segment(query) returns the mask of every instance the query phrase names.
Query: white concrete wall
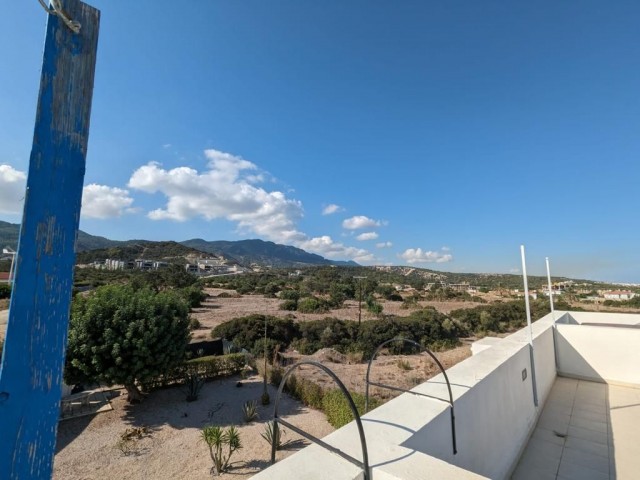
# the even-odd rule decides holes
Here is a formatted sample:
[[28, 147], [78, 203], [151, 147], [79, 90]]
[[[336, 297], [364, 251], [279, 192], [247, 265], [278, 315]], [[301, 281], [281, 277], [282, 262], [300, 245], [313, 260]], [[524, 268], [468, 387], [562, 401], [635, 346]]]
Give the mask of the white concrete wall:
[[[558, 370], [559, 374], [610, 383], [617, 383], [627, 385], [640, 385], [640, 329], [636, 328], [609, 326], [571, 325], [565, 325], [557, 324], [557, 331], [556, 342], [558, 353]], [[605, 318], [599, 318], [591, 316], [588, 320], [597, 323], [604, 323]], [[631, 318], [622, 318], [627, 322], [635, 320]], [[609, 323], [620, 319], [609, 319]], [[636, 322], [640, 316], [635, 314]]]
[[[453, 478], [458, 479], [508, 479], [533, 428], [556, 375], [551, 315], [533, 324], [536, 378], [538, 386], [539, 407], [535, 407], [533, 399], [531, 361], [527, 330], [522, 330], [506, 338], [498, 344], [447, 370], [452, 386], [455, 405], [458, 454], [454, 456], [452, 452], [449, 406], [445, 403], [411, 394], [404, 394], [369, 413], [363, 420], [373, 480]], [[317, 446], [310, 446], [253, 477], [257, 480], [290, 480], [324, 478], [358, 479], [360, 474], [357, 468], [343, 459]], [[362, 458], [356, 426], [353, 422], [322, 439], [326, 442], [356, 458]], [[413, 390], [440, 398], [449, 398], [443, 376], [439, 375]], [[522, 379], [522, 370], [527, 371], [527, 379]]]
[[476, 341], [471, 344], [471, 352], [473, 356], [501, 342], [503, 340], [497, 337], [485, 337], [481, 339]]
[[617, 325], [635, 325], [640, 326], [640, 315], [636, 314], [616, 313], [586, 312], [557, 312], [558, 323], [579, 324], [593, 323]]

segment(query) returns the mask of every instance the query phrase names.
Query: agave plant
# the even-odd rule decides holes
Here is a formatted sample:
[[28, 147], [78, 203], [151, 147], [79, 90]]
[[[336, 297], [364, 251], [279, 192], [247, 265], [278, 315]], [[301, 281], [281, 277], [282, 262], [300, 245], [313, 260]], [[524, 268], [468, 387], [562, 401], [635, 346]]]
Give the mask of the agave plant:
[[[213, 466], [210, 473], [221, 475], [227, 468], [231, 457], [234, 452], [242, 448], [239, 433], [235, 426], [231, 426], [227, 430], [223, 430], [220, 426], [209, 425], [204, 427], [202, 431], [202, 438], [209, 447], [210, 455], [213, 462]], [[225, 444], [227, 447], [225, 453]]]
[[280, 450], [290, 442], [288, 441], [283, 444], [283, 436], [286, 435], [286, 431], [282, 428], [276, 425], [274, 421], [270, 421], [265, 424], [264, 430], [261, 434], [262, 438], [270, 444], [268, 445], [273, 445], [275, 437], [276, 450]]
[[245, 422], [250, 423], [258, 417], [257, 403], [254, 399], [249, 401], [245, 402], [242, 408], [243, 413]]

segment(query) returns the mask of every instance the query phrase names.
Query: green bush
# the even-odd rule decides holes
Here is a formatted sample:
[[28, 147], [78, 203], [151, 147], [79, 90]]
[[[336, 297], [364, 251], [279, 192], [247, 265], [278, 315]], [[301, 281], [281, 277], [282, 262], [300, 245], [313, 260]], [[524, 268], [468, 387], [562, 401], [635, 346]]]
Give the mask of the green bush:
[[143, 383], [144, 389], [148, 391], [155, 388], [164, 387], [178, 383], [190, 375], [196, 375], [203, 380], [209, 380], [224, 376], [234, 375], [241, 372], [246, 363], [246, 358], [245, 354], [237, 353], [218, 356], [205, 356], [189, 360], [176, 367], [164, 375], [153, 378]]
[[295, 347], [303, 354], [312, 354], [322, 348], [334, 348], [344, 354], [356, 342], [358, 335], [358, 327], [357, 322], [340, 320], [333, 318], [325, 318], [325, 319], [306, 322], [300, 324], [299, 329], [301, 338], [294, 343]]
[[222, 337], [232, 342], [237, 347], [247, 349], [257, 356], [263, 355], [265, 320], [267, 325], [267, 335], [271, 349], [285, 350], [295, 338], [299, 337], [299, 326], [290, 318], [284, 319], [276, 317], [256, 314], [245, 317], [236, 318], [215, 327], [212, 331], [212, 338]]
[[[328, 422], [335, 428], [339, 428], [354, 420], [353, 415], [346, 398], [340, 389], [333, 389], [325, 393], [322, 400], [323, 410], [327, 417]], [[359, 414], [363, 416], [364, 412], [365, 397], [362, 394], [350, 392]], [[370, 397], [369, 406], [370, 410], [377, 407], [380, 403], [375, 399]]]
[[284, 370], [281, 367], [275, 366], [270, 370], [269, 375], [269, 380], [271, 384], [277, 387], [279, 387], [280, 384], [282, 380], [284, 374]]
[[281, 291], [280, 290], [279, 297], [281, 300], [295, 300], [295, 301], [299, 300], [300, 296], [300, 292], [297, 290], [290, 289], [286, 289]]
[[137, 384], [146, 382], [165, 374], [183, 362], [189, 337], [188, 321], [188, 308], [186, 302], [172, 291], [156, 292], [148, 288], [135, 290], [130, 285], [111, 285], [96, 289], [87, 296], [76, 295], [72, 303], [65, 371], [65, 377], [68, 384], [95, 381], [109, 385], [124, 384], [131, 402], [140, 401], [141, 397]]
[[298, 308], [298, 300], [289, 299], [284, 301], [280, 304], [280, 310], [291, 311], [296, 311]]
[[10, 298], [11, 294], [12, 288], [10, 284], [0, 284], [0, 299]]
[[194, 285], [178, 290], [179, 294], [185, 299], [190, 308], [200, 307], [202, 302], [207, 298], [207, 294], [202, 290], [202, 286], [199, 284], [194, 284]]
[[299, 300], [297, 310], [301, 313], [324, 313], [329, 311], [329, 307], [326, 301], [323, 300], [316, 297], [306, 297]]
[[323, 403], [324, 391], [320, 386], [311, 380], [303, 379], [298, 379], [296, 391], [297, 395], [304, 404], [313, 408], [321, 410], [323, 407]]

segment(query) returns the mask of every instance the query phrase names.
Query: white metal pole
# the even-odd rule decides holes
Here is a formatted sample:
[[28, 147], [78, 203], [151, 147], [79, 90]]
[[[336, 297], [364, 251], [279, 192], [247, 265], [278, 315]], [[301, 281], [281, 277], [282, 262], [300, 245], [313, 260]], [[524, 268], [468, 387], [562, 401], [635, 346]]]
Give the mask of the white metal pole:
[[10, 267], [9, 276], [9, 283], [13, 288], [14, 274], [14, 266], [16, 254], [16, 252], [13, 252], [12, 254], [12, 258]]
[[531, 372], [534, 405], [538, 407], [537, 389], [535, 375], [535, 370], [534, 353], [532, 331], [530, 307], [527, 274], [526, 269], [525, 248], [522, 244], [520, 248], [521, 252], [522, 268], [524, 286], [525, 300], [525, 307], [527, 319], [528, 331], [528, 336], [530, 348]]
[[525, 302], [527, 321], [529, 342], [532, 348], [533, 348], [532, 330], [530, 308], [529, 295], [527, 275], [526, 267], [525, 252], [525, 248], [523, 244], [520, 247], [521, 252], [522, 268], [523, 280], [524, 284]]
[[551, 280], [550, 269], [549, 258], [545, 257], [547, 273], [548, 285], [548, 290], [550, 303], [550, 307], [552, 315], [555, 324], [555, 319], [554, 304], [552, 286]]
[[551, 313], [553, 321], [553, 330], [552, 332], [553, 336], [554, 356], [556, 371], [558, 370], [559, 361], [558, 354], [556, 335], [556, 318], [554, 308], [554, 304], [550, 270], [549, 258], [545, 257], [547, 273], [548, 285], [548, 290], [550, 302]]

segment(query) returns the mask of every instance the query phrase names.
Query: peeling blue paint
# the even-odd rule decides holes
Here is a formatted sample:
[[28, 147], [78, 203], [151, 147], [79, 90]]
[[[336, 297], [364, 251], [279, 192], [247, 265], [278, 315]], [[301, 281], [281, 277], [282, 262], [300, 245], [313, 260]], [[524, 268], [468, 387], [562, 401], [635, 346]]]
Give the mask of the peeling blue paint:
[[14, 289], [11, 301], [0, 375], [0, 479], [45, 479], [51, 477], [55, 448], [71, 295], [75, 249], [84, 176], [99, 24], [99, 11], [77, 0], [65, 0], [64, 9], [83, 25], [80, 34], [74, 34], [55, 16], [49, 16], [47, 27], [39, 96], [23, 217], [17, 253]]

